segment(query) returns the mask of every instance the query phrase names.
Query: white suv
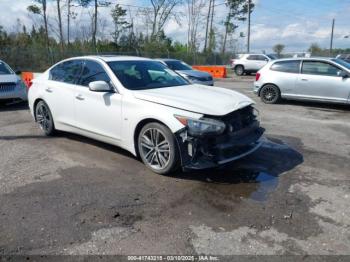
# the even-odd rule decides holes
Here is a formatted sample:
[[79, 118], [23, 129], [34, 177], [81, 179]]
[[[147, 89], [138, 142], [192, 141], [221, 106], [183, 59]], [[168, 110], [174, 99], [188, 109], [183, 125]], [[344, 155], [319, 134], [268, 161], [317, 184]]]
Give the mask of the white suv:
[[150, 59], [135, 57], [87, 56], [65, 60], [55, 65], [39, 77], [34, 80], [29, 92], [29, 107], [34, 118], [46, 135], [53, 135], [56, 129], [76, 133], [119, 146], [140, 157], [147, 167], [157, 173], [166, 174], [181, 166], [185, 169], [200, 169], [222, 165], [252, 153], [261, 145], [264, 129], [260, 127], [252, 100], [241, 94], [227, 89], [210, 87], [197, 84], [192, 84], [163, 64]]
[[237, 59], [231, 59], [231, 65], [236, 74], [240, 76], [246, 73], [254, 73], [258, 71], [267, 64], [267, 63], [276, 58], [272, 55], [260, 54], [239, 54]]

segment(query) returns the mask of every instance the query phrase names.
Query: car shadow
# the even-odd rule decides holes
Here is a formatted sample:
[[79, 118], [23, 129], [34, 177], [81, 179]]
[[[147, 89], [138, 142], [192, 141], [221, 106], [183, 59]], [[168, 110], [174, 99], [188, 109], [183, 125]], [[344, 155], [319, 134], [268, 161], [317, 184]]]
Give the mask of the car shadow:
[[18, 101], [14, 102], [0, 103], [0, 112], [13, 111], [27, 110], [29, 109], [28, 104], [29, 103], [21, 101]]
[[260, 148], [252, 154], [233, 162], [228, 165], [219, 168], [188, 172], [178, 172], [171, 175], [173, 177], [178, 179], [195, 180], [207, 183], [222, 184], [256, 183], [261, 183], [277, 179], [281, 174], [294, 169], [297, 166], [304, 162], [303, 155], [294, 148], [288, 145], [278, 138], [270, 137], [269, 136]]
[[289, 105], [298, 106], [307, 107], [310, 109], [316, 109], [322, 111], [332, 112], [336, 110], [339, 111], [350, 111], [350, 104], [343, 104], [327, 103], [308, 101], [287, 100], [285, 100], [285, 99], [280, 102], [281, 105]]

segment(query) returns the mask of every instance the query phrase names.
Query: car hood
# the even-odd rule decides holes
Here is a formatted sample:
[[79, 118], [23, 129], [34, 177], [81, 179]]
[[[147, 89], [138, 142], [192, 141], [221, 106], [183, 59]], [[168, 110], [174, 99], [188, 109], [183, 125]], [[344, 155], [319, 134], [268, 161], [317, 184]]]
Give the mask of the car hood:
[[0, 75], [0, 83], [17, 83], [19, 79], [17, 75], [11, 74], [7, 74], [9, 75]]
[[209, 73], [196, 70], [177, 70], [175, 71], [179, 73], [180, 74], [184, 74], [190, 76], [199, 78], [204, 77], [210, 77], [211, 75]]
[[189, 111], [202, 114], [220, 116], [224, 115], [254, 103], [252, 100], [244, 95], [234, 91], [217, 87], [209, 87], [197, 84], [181, 86], [160, 88], [154, 89], [133, 91], [135, 97], [139, 99]]

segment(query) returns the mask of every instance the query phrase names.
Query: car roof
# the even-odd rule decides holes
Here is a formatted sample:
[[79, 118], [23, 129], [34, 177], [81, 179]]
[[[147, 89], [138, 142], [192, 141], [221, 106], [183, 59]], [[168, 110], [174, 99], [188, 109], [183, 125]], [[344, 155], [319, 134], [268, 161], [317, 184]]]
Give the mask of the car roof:
[[168, 61], [180, 61], [182, 60], [167, 58], [159, 58], [155, 59], [155, 60], [167, 62]]
[[327, 57], [299, 57], [297, 58], [285, 58], [273, 60], [273, 63], [280, 61], [302, 61], [300, 60], [311, 61], [315, 60], [322, 61], [333, 61], [334, 63], [333, 59], [335, 58]]
[[91, 58], [93, 59], [102, 60], [106, 62], [121, 61], [133, 61], [137, 60], [152, 61], [152, 59], [148, 58], [141, 57], [135, 56], [127, 56], [109, 55], [88, 55], [90, 56], [86, 56], [74, 57], [66, 60], [84, 59], [88, 59]]

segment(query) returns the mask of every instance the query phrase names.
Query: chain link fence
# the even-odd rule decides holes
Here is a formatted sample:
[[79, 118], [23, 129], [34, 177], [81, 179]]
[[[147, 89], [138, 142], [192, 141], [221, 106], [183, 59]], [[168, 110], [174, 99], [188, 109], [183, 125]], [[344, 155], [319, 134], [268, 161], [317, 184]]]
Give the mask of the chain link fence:
[[155, 58], [172, 58], [182, 60], [191, 65], [228, 65], [231, 58], [235, 55], [232, 53], [227, 53], [223, 54], [219, 53], [199, 53], [177, 52], [147, 52], [143, 51], [137, 52], [101, 52], [79, 51], [71, 51], [67, 50], [63, 51], [57, 50], [53, 51], [44, 49], [28, 49], [9, 48], [5, 49], [0, 49], [0, 59], [6, 62], [15, 70], [25, 71], [42, 72], [52, 65], [64, 59], [72, 57], [91, 55], [103, 55], [136, 56]]

